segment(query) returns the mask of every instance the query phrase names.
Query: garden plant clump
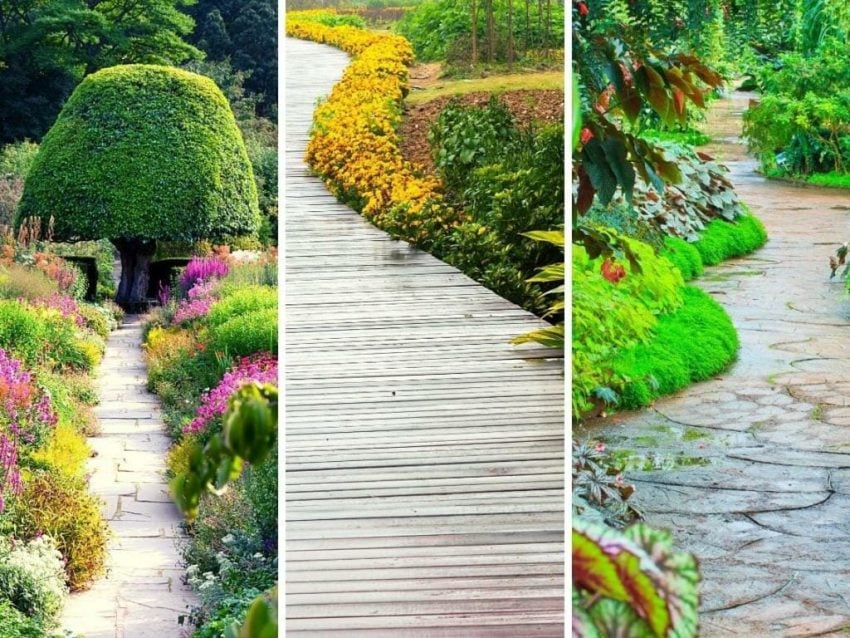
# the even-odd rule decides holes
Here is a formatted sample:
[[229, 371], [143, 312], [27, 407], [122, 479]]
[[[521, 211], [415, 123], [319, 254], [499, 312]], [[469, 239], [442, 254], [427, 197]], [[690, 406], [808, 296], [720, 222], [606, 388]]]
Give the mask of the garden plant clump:
[[203, 489], [187, 504], [184, 477], [200, 463], [200, 448], [222, 435], [231, 402], [244, 389], [258, 383], [276, 389], [278, 374], [278, 297], [275, 250], [253, 259], [240, 261], [226, 251], [194, 258], [185, 268], [162, 306], [149, 315], [146, 327], [145, 351], [149, 366], [149, 385], [163, 402], [166, 422], [175, 441], [166, 462], [178, 503], [191, 517], [188, 542], [183, 548], [189, 583], [202, 600], [190, 617], [196, 626], [193, 636], [216, 638], [232, 625], [254, 618], [253, 603], [262, 595], [270, 596], [277, 583], [278, 548], [277, 539], [277, 444], [263, 463], [236, 462], [229, 476], [239, 476], [218, 495]]
[[29, 235], [26, 242], [9, 234], [0, 238], [0, 626], [9, 638], [52, 636], [69, 592], [88, 588], [103, 572], [106, 555], [107, 527], [100, 514], [101, 501], [88, 492], [85, 464], [90, 454], [85, 437], [96, 429], [90, 407], [97, 401], [90, 378], [103, 353], [105, 337], [121, 318], [120, 313], [82, 301], [81, 272], [53, 252], [53, 245]]

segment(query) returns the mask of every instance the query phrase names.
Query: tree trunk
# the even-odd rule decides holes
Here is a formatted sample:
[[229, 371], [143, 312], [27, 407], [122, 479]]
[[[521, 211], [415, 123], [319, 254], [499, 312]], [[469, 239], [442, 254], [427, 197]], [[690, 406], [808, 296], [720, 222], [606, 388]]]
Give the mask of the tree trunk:
[[473, 67], [478, 63], [478, 23], [477, 0], [471, 0], [472, 43], [472, 58], [471, 62]]
[[508, 59], [508, 68], [511, 73], [513, 69], [514, 49], [513, 26], [513, 0], [508, 0], [508, 13], [507, 20], [508, 40], [507, 45], [508, 49], [507, 53]]
[[494, 62], [495, 54], [495, 28], [493, 0], [485, 0], [486, 16], [486, 26], [488, 50], [488, 62], [492, 64]]
[[124, 308], [131, 311], [138, 311], [148, 298], [148, 290], [150, 275], [150, 265], [156, 249], [156, 242], [152, 240], [126, 239], [111, 240], [120, 253], [121, 265], [121, 277], [116, 298], [116, 302]]

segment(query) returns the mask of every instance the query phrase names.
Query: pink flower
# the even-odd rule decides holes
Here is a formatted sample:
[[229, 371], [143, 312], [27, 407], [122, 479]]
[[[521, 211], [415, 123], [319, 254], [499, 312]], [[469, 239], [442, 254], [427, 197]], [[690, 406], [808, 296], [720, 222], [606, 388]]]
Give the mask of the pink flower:
[[220, 421], [220, 417], [227, 411], [229, 399], [237, 390], [247, 383], [256, 382], [277, 385], [278, 367], [277, 357], [269, 353], [259, 353], [254, 355], [240, 359], [224, 376], [217, 386], [211, 390], [204, 393], [201, 399], [201, 403], [192, 422], [183, 428], [183, 434], [193, 434], [207, 431], [213, 423]]

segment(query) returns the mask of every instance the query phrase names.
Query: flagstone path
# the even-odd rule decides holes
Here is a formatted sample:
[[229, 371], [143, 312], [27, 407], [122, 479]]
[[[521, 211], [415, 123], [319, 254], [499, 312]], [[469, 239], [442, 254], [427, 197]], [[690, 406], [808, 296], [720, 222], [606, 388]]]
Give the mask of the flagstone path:
[[146, 390], [146, 368], [141, 349], [141, 318], [132, 316], [109, 338], [106, 354], [99, 371], [98, 385], [100, 404], [95, 410], [101, 434], [87, 439], [96, 456], [89, 460], [90, 490], [104, 500], [103, 514], [114, 533], [110, 542], [107, 575], [87, 591], [71, 595], [62, 618], [61, 628], [91, 638], [178, 638], [183, 630], [177, 621], [196, 601], [189, 588], [182, 583], [184, 572], [178, 547], [181, 517], [169, 496], [164, 476], [166, 454], [170, 444], [161, 416], [158, 399]]
[[590, 425], [581, 436], [606, 437], [614, 448], [632, 449], [650, 471], [631, 471], [628, 477], [637, 484], [637, 500], [651, 524], [673, 529], [678, 545], [698, 555], [703, 576], [700, 636], [809, 636], [846, 635], [850, 630], [850, 329], [850, 297], [839, 278], [829, 280], [828, 258], [842, 241], [850, 239], [850, 191], [814, 188], [767, 180], [755, 172], [756, 162], [747, 156], [741, 138], [741, 115], [752, 95], [738, 92], [713, 107], [706, 130], [715, 138], [706, 150], [728, 165], [740, 196], [766, 224], [770, 243], [753, 255], [712, 268], [696, 283], [724, 305], [738, 328], [742, 344], [737, 363], [726, 373], [656, 403], [652, 409], [619, 415]]

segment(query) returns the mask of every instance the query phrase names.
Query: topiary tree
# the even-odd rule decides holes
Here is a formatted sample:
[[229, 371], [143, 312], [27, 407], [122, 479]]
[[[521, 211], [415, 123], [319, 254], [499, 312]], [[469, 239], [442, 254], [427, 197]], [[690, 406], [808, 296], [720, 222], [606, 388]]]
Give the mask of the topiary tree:
[[158, 240], [220, 239], [257, 232], [260, 220], [256, 188], [245, 146], [226, 98], [211, 79], [171, 67], [148, 65], [128, 65], [108, 68], [88, 76], [73, 93], [45, 138], [26, 180], [16, 220], [18, 226], [28, 218], [38, 218], [45, 227], [51, 222], [53, 238], [62, 241], [109, 239], [120, 252], [122, 273], [116, 301], [127, 307], [145, 301], [149, 278], [149, 266]]

